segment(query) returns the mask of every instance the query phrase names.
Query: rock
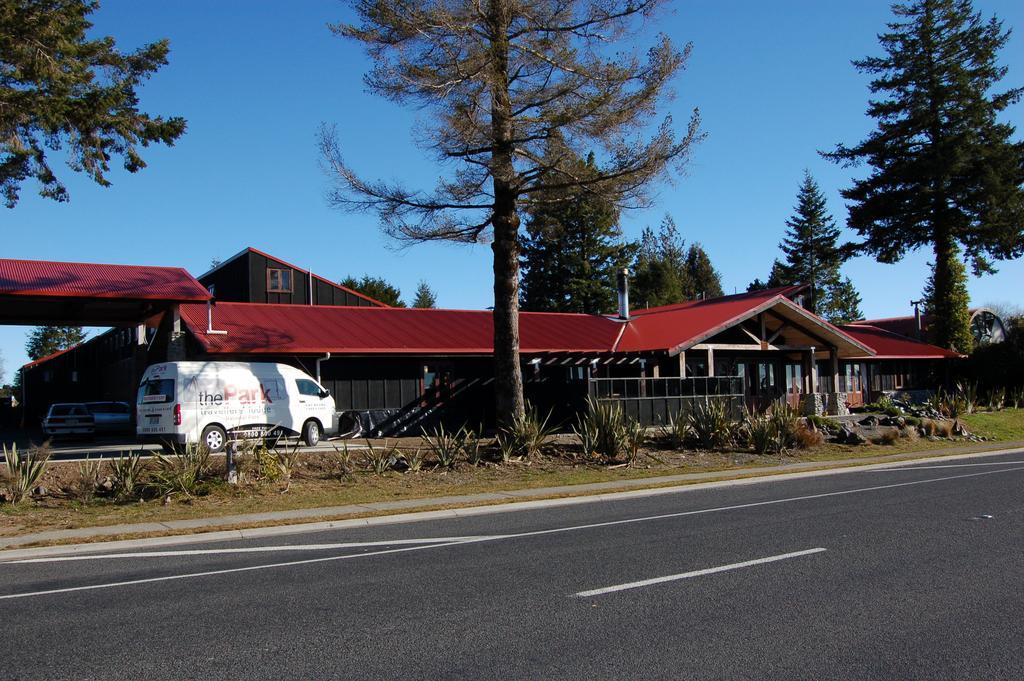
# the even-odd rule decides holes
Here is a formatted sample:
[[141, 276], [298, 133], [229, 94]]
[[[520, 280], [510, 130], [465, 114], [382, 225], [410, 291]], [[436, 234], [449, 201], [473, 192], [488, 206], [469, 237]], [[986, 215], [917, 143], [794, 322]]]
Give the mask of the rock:
[[108, 493], [113, 490], [113, 480], [108, 476], [103, 478], [104, 479], [97, 484], [97, 490], [101, 492]]
[[844, 424], [837, 437], [837, 439], [840, 443], [854, 445], [860, 445], [865, 443], [867, 439], [855, 430], [851, 428], [848, 424]]
[[393, 470], [401, 472], [407, 471], [410, 467], [404, 456], [401, 455], [397, 456], [392, 455], [388, 461], [388, 466]]
[[873, 415], [870, 415], [860, 421], [859, 425], [871, 427], [877, 426], [879, 424], [879, 420], [877, 416]]
[[963, 437], [970, 435], [969, 431], [967, 429], [959, 420], [955, 420], [953, 426], [952, 430], [952, 434], [956, 436]]
[[40, 497], [48, 495], [48, 489], [44, 486], [41, 485], [36, 487], [32, 490], [33, 497], [34, 496]]

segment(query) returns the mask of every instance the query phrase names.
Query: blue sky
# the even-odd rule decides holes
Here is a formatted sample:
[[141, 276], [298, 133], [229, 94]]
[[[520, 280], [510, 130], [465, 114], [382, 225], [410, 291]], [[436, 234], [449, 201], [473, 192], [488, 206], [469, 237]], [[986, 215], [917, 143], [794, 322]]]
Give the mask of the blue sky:
[[[40, 199], [33, 184], [25, 185], [20, 205], [3, 213], [3, 257], [185, 266], [196, 275], [250, 244], [333, 279], [366, 273], [385, 276], [410, 296], [420, 278], [431, 282], [443, 307], [482, 308], [491, 305], [490, 248], [429, 244], [396, 252], [379, 232], [374, 218], [329, 210], [323, 198], [328, 183], [319, 167], [314, 135], [321, 122], [336, 123], [347, 160], [363, 174], [431, 186], [439, 171], [412, 138], [417, 114], [365, 93], [361, 79], [369, 64], [357, 47], [331, 35], [325, 24], [346, 18], [347, 5], [331, 0], [297, 2], [104, 0], [94, 20], [97, 33], [113, 35], [124, 50], [164, 36], [171, 40], [170, 63], [147, 84], [141, 96], [145, 111], [188, 118], [188, 131], [174, 148], [155, 147], [143, 154], [151, 166], [138, 174], [112, 173], [113, 187], [103, 189], [65, 170], [72, 198], [66, 205]], [[694, 42], [693, 58], [676, 82], [677, 98], [668, 105], [681, 126], [694, 106], [700, 107], [708, 138], [696, 151], [686, 177], [660, 188], [654, 208], [622, 216], [626, 237], [635, 238], [642, 228], [672, 213], [687, 240], [702, 242], [722, 274], [725, 291], [744, 290], [749, 281], [768, 272], [805, 167], [820, 181], [840, 225], [847, 214], [838, 190], [848, 185], [852, 172], [826, 163], [815, 152], [859, 140], [873, 127], [865, 115], [867, 78], [856, 73], [849, 60], [880, 52], [875, 38], [891, 15], [886, 1], [740, 0], [732, 2], [674, 2], [657, 26], [679, 44]], [[845, 265], [858, 286], [869, 318], [909, 313], [908, 300], [918, 297], [926, 272], [927, 253], [916, 253], [894, 266], [862, 258]], [[973, 303], [1020, 302], [1024, 281], [1024, 261], [1001, 262], [999, 274], [970, 282]], [[24, 327], [0, 327], [0, 346], [8, 378], [24, 361]], [[1024, 32], [1024, 3], [1010, 0], [976, 0], [975, 6]], [[1012, 68], [1004, 86], [1024, 84], [1024, 36], [1015, 34], [1001, 57]], [[1024, 105], [1017, 105], [1004, 116], [1024, 134]]]

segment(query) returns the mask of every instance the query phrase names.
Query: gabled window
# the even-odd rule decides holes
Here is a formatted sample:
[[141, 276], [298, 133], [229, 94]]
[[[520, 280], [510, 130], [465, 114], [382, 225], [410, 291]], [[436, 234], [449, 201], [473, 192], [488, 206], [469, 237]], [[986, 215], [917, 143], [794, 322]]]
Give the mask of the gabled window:
[[269, 268], [267, 271], [267, 289], [268, 293], [291, 293], [293, 290], [293, 272], [289, 269], [279, 269]]

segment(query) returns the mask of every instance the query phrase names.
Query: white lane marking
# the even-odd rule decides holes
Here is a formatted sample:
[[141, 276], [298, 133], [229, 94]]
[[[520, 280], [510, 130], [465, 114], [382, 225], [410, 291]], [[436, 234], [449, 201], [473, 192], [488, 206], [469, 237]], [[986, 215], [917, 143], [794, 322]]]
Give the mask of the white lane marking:
[[868, 470], [862, 472], [911, 472], [918, 470], [953, 468], [988, 466], [1000, 466], [1024, 464], [1024, 461], [1009, 461], [1005, 462], [991, 462], [979, 463], [957, 464], [944, 464], [930, 465], [910, 466], [898, 468], [889, 468]]
[[339, 549], [420, 544], [452, 543], [480, 538], [480, 535], [462, 537], [442, 537], [411, 539], [399, 539], [388, 541], [357, 542], [322, 544], [273, 545], [267, 546], [236, 548], [181, 550], [63, 556], [15, 560], [7, 564], [47, 563], [109, 559], [125, 559], [167, 557], [274, 552], [305, 551], [319, 551]]
[[827, 549], [819, 547], [811, 549], [793, 552], [714, 567], [666, 576], [648, 579], [575, 593], [571, 596], [584, 598], [633, 589], [728, 571], [805, 556], [823, 552]]
[[12, 594], [0, 595], [0, 600], [5, 600], [61, 593], [92, 590], [131, 585], [278, 568], [383, 555], [509, 539], [538, 536], [697, 515], [765, 506], [911, 486], [1024, 470], [1024, 467], [1013, 468], [903, 482], [779, 499], [627, 519], [502, 535], [484, 536], [475, 539], [409, 547], [357, 554], [334, 556], [219, 570], [109, 583]]

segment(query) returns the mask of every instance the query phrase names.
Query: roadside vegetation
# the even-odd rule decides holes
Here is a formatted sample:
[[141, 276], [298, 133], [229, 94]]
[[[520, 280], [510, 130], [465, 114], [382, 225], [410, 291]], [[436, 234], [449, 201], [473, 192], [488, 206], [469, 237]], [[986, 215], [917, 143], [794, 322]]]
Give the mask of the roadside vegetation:
[[801, 417], [786, 407], [734, 416], [722, 403], [711, 401], [654, 428], [645, 428], [618, 409], [592, 401], [568, 433], [555, 433], [548, 419], [532, 410], [490, 438], [470, 428], [429, 430], [419, 438], [337, 442], [332, 452], [307, 452], [293, 445], [249, 444], [236, 457], [238, 485], [225, 482], [224, 458], [212, 457], [202, 447], [190, 447], [176, 454], [145, 457], [130, 451], [110, 461], [50, 462], [48, 445], [25, 450], [3, 449], [6, 464], [0, 470], [0, 536], [40, 530], [320, 507], [598, 482], [678, 474], [725, 471], [803, 461], [820, 462], [940, 449], [983, 439], [1008, 441], [1024, 439], [1024, 409], [970, 400], [970, 391], [956, 391], [922, 408], [932, 410], [936, 404], [956, 417], [923, 418], [904, 413], [896, 403], [884, 402], [873, 413], [854, 417], [870, 424], [860, 427], [857, 443], [847, 440], [850, 426], [828, 417]]

